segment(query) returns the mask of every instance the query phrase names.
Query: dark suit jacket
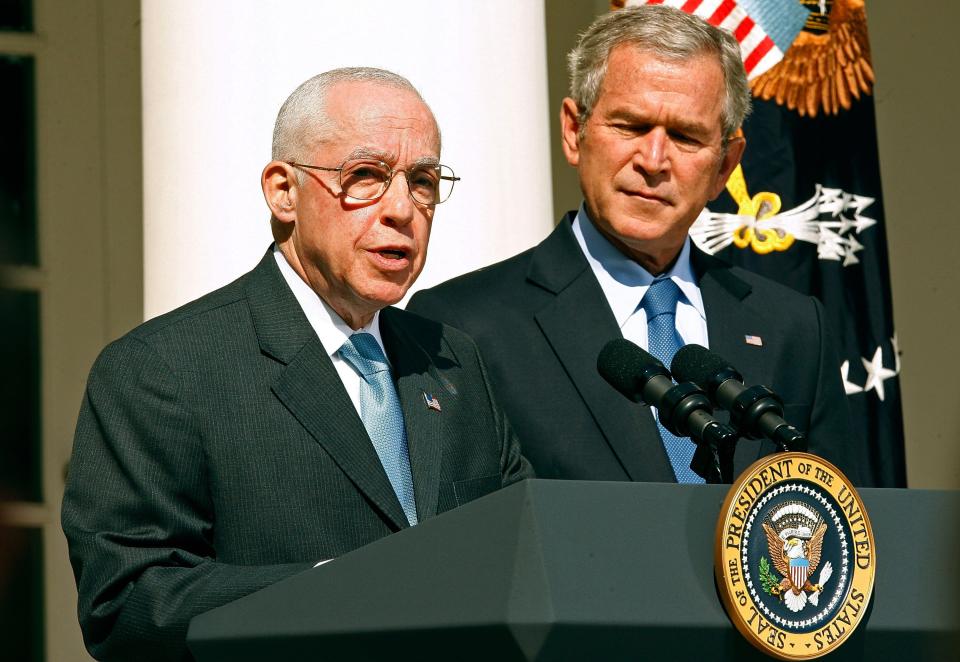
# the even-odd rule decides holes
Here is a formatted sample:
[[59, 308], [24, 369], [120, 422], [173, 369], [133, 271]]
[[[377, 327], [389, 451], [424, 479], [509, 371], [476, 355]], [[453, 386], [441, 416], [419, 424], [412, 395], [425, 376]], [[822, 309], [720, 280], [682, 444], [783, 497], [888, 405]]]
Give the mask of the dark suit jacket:
[[[97, 657], [128, 660], [177, 659], [187, 655], [184, 645], [187, 624], [193, 616], [406, 527], [405, 516], [361, 422], [329, 358], [269, 253], [253, 271], [218, 291], [146, 323], [106, 348], [94, 365], [81, 410], [63, 505], [63, 523], [78, 584], [80, 619], [88, 649]], [[474, 342], [462, 333], [396, 308], [381, 311], [381, 331], [405, 416], [418, 515], [422, 521], [529, 475], [529, 465], [521, 458], [515, 436], [494, 400]], [[443, 410], [428, 409], [423, 393], [436, 397]]]
[[[464, 330], [477, 341], [491, 374], [495, 390], [519, 436], [523, 452], [541, 478], [553, 478], [668, 482], [675, 480], [649, 408], [627, 401], [598, 375], [596, 363], [601, 347], [621, 333], [604, 295], [570, 228], [574, 215], [570, 213], [540, 245], [507, 260], [416, 294], [406, 308]], [[809, 434], [810, 450], [834, 462], [855, 481], [859, 478], [857, 466], [864, 449], [854, 447], [838, 363], [826, 330], [824, 312], [818, 301], [693, 249], [693, 264], [704, 301], [710, 347], [742, 372], [745, 383], [769, 385], [785, 399], [785, 419]], [[770, 441], [740, 440], [735, 460], [735, 472], [775, 449]], [[745, 343], [745, 335], [760, 336], [762, 348]]]

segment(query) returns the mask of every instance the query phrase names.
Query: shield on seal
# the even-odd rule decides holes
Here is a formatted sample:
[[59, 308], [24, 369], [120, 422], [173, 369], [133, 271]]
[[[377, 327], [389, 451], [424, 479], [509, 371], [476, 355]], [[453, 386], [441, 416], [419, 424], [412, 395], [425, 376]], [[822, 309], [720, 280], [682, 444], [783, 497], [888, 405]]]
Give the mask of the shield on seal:
[[793, 584], [797, 589], [802, 589], [805, 584], [809, 574], [809, 561], [805, 558], [789, 559], [790, 578]]

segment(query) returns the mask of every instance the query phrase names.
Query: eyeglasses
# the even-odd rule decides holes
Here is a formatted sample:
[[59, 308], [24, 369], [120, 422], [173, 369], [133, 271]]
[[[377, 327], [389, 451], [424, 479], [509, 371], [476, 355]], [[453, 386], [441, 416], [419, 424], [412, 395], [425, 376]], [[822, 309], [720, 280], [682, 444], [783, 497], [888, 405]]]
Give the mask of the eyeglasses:
[[339, 182], [341, 190], [345, 196], [358, 200], [368, 201], [378, 199], [384, 195], [396, 174], [403, 172], [406, 177], [410, 196], [417, 203], [426, 206], [432, 206], [446, 201], [451, 195], [455, 182], [460, 180], [449, 167], [439, 164], [416, 166], [406, 169], [394, 169], [382, 161], [367, 159], [351, 159], [346, 161], [339, 167], [325, 167], [288, 161], [289, 165], [302, 168], [339, 173]]

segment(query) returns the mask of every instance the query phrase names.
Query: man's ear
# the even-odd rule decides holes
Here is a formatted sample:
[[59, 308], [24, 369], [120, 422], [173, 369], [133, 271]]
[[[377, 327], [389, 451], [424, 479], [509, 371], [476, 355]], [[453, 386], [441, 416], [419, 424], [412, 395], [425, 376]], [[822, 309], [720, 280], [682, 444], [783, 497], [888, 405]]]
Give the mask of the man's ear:
[[581, 127], [580, 118], [576, 102], [572, 98], [566, 97], [562, 103], [560, 117], [561, 124], [562, 144], [564, 153], [569, 164], [575, 167], [579, 165], [579, 153], [580, 131]]
[[272, 161], [264, 167], [261, 178], [261, 183], [264, 196], [274, 218], [287, 224], [296, 220], [296, 205], [299, 186], [294, 168], [285, 162], [279, 161]]
[[742, 134], [740, 132], [727, 142], [726, 151], [722, 156], [717, 178], [710, 200], [714, 200], [723, 191], [730, 176], [740, 161], [744, 152], [746, 141]]

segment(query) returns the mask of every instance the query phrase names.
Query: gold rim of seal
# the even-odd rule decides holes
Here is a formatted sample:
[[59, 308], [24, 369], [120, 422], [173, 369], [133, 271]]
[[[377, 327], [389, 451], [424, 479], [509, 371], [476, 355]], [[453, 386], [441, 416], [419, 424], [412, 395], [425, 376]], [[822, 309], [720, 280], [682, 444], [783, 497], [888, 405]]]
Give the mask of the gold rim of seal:
[[[870, 520], [859, 494], [843, 473], [828, 461], [809, 453], [789, 452], [767, 456], [754, 463], [739, 476], [728, 492], [719, 515], [715, 537], [715, 576], [724, 608], [736, 628], [755, 647], [772, 657], [783, 660], [808, 660], [820, 657], [837, 649], [865, 619], [873, 590], [876, 562], [876, 548]], [[815, 630], [803, 633], [791, 632], [773, 624], [757, 609], [746, 587], [741, 552], [742, 536], [735, 546], [737, 522], [747, 518], [760, 496], [780, 483], [798, 480], [810, 482], [832, 496], [840, 506], [852, 534], [850, 558], [852, 573], [842, 605], [831, 619]], [[749, 495], [748, 488], [754, 488], [758, 478], [762, 487], [749, 501], [745, 510], [738, 510], [742, 496]]]

